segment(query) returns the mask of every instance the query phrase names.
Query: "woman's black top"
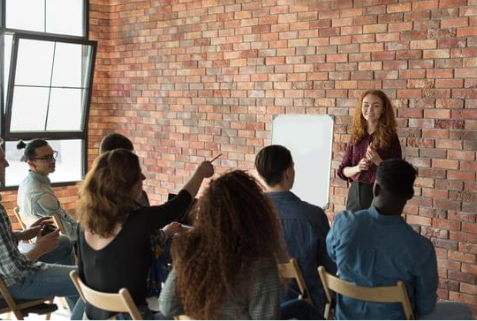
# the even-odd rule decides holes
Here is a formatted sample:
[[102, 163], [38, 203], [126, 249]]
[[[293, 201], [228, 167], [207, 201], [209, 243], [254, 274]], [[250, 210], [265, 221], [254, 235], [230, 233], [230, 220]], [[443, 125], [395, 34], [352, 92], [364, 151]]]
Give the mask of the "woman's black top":
[[[122, 288], [127, 288], [138, 306], [146, 304], [147, 282], [148, 272], [151, 265], [151, 255], [150, 236], [159, 229], [181, 217], [192, 201], [191, 195], [186, 190], [181, 190], [175, 198], [160, 206], [144, 207], [132, 211], [124, 223], [121, 230], [112, 242], [102, 249], [97, 251], [92, 249], [85, 241], [84, 230], [80, 227], [78, 231], [78, 269], [80, 277], [87, 286], [95, 290], [112, 293], [117, 293]], [[86, 312], [89, 319], [108, 319], [112, 314], [86, 304]]]

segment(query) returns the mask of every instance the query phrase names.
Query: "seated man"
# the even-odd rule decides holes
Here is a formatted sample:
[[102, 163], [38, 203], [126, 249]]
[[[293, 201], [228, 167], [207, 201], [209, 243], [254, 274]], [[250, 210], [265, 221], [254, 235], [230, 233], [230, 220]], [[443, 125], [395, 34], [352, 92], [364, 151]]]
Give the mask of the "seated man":
[[[371, 208], [353, 213], [349, 211], [338, 213], [327, 237], [328, 252], [337, 265], [340, 278], [362, 286], [371, 287], [396, 285], [399, 280], [404, 280], [415, 315], [421, 318], [427, 314], [431, 319], [450, 318], [466, 319], [471, 317], [469, 308], [459, 303], [449, 302], [436, 306], [438, 280], [436, 255], [432, 242], [414, 231], [401, 216], [406, 203], [414, 194], [413, 185], [418, 172], [408, 163], [400, 159], [390, 159], [382, 162], [378, 167], [376, 180], [373, 189], [374, 199]], [[382, 304], [356, 300], [338, 295], [335, 315], [335, 319], [404, 319], [404, 313], [401, 304]]]
[[17, 199], [20, 215], [27, 226], [30, 226], [40, 218], [54, 216], [61, 222], [66, 231], [66, 236], [62, 235], [60, 236], [58, 248], [40, 257], [39, 260], [44, 262], [69, 265], [74, 263], [73, 249], [72, 242], [74, 243], [76, 239], [76, 235], [75, 230], [78, 223], [62, 208], [60, 203], [52, 189], [48, 175], [55, 171], [57, 152], [53, 150], [46, 140], [36, 139], [26, 145], [22, 140], [16, 147], [20, 149], [25, 148], [24, 155], [22, 160], [28, 163], [30, 169], [28, 175], [22, 182], [19, 187]]
[[[19, 300], [30, 300], [42, 298], [50, 296], [65, 296], [72, 313], [72, 318], [79, 319], [82, 317], [84, 306], [69, 276], [70, 271], [75, 270], [74, 266], [59, 265], [42, 263], [37, 261], [39, 257], [51, 251], [58, 246], [59, 229], [44, 236], [41, 235], [41, 230], [46, 220], [45, 219], [35, 222], [32, 227], [21, 232], [14, 232], [7, 214], [2, 204], [0, 202], [0, 276], [6, 284], [13, 298]], [[29, 240], [36, 237], [36, 242], [31, 250], [25, 254], [20, 253], [17, 246], [19, 240]], [[5, 158], [5, 153], [0, 146], [0, 181], [4, 181], [5, 169], [9, 165]]]
[[[257, 155], [255, 161], [256, 169], [266, 184], [268, 194], [278, 210], [284, 237], [287, 243], [289, 255], [298, 261], [313, 302], [318, 311], [323, 315], [325, 303], [325, 295], [317, 270], [318, 266], [322, 265], [332, 273], [336, 272], [336, 267], [327, 254], [325, 239], [330, 228], [327, 217], [321, 208], [300, 200], [295, 194], [290, 191], [293, 187], [295, 176], [294, 163], [290, 151], [285, 147], [278, 145], [273, 145], [263, 148]], [[291, 294], [287, 299], [292, 299]]]

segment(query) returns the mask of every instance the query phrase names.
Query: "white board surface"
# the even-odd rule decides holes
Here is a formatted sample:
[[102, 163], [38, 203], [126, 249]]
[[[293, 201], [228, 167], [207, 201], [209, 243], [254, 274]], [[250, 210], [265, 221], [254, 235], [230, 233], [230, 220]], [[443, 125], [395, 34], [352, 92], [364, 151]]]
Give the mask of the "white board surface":
[[334, 118], [330, 115], [279, 115], [273, 120], [272, 127], [272, 144], [282, 145], [288, 148], [291, 152], [295, 165], [295, 182], [292, 191], [294, 193], [304, 201], [319, 206], [324, 209], [328, 207], [330, 182]]

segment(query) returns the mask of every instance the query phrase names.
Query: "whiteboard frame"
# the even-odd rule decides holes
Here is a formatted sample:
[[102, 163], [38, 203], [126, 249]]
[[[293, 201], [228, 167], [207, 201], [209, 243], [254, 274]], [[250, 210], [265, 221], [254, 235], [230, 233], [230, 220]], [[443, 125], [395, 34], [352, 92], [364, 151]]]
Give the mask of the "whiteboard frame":
[[[295, 163], [295, 183], [293, 188], [291, 191], [293, 192], [304, 201], [320, 207], [324, 210], [329, 208], [330, 203], [329, 199], [330, 195], [332, 154], [332, 150], [334, 138], [334, 128], [335, 116], [326, 114], [284, 114], [280, 115], [274, 115], [272, 123], [272, 128], [271, 143], [274, 145], [280, 145], [284, 146], [290, 150], [293, 159]], [[309, 189], [313, 184], [313, 182], [303, 182], [304, 174], [307, 170], [306, 166], [303, 166], [304, 162], [300, 157], [300, 153], [295, 144], [284, 141], [281, 131], [283, 129], [276, 130], [276, 126], [283, 126], [277, 122], [278, 119], [287, 120], [286, 118], [295, 121], [299, 121], [300, 117], [305, 122], [312, 122], [313, 118], [329, 118], [324, 121], [326, 122], [331, 121], [331, 124], [324, 129], [318, 128], [313, 128], [312, 132], [300, 137], [313, 144], [313, 139], [317, 139], [320, 133], [323, 134], [323, 130], [328, 131], [324, 133], [328, 135], [330, 141], [323, 143], [326, 145], [320, 150], [324, 150], [330, 157], [322, 163], [318, 162], [317, 167], [323, 164], [327, 167], [323, 170], [328, 174], [325, 174], [326, 187], [325, 191], [326, 195], [324, 202], [321, 204], [318, 196], [314, 200], [310, 199], [309, 195], [304, 195], [298, 191], [308, 184], [305, 188]], [[306, 130], [310, 128], [309, 124], [302, 128], [295, 128], [295, 133]], [[284, 130], [287, 132], [293, 132], [293, 126], [286, 124], [290, 128]], [[320, 156], [318, 155], [314, 155], [315, 158]], [[297, 191], [297, 186], [300, 186]]]

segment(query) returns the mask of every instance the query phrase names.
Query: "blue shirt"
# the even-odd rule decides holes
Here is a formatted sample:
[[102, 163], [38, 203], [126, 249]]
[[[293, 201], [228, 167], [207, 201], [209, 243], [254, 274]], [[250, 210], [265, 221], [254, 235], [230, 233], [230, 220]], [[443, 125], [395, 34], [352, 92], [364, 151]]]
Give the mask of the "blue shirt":
[[[396, 285], [397, 281], [401, 280], [405, 282], [411, 303], [417, 316], [429, 314], [434, 310], [436, 302], [436, 292], [438, 285], [437, 263], [435, 249], [429, 240], [415, 232], [404, 220], [401, 216], [381, 215], [375, 207], [353, 213], [349, 211], [338, 213], [327, 237], [327, 244], [328, 252], [337, 265], [340, 278], [354, 283], [361, 286], [371, 287]], [[405, 315], [401, 304], [385, 304], [360, 301], [338, 295], [335, 315], [336, 319], [404, 319]]]
[[50, 216], [56, 216], [61, 222], [65, 229], [68, 236], [72, 241], [76, 241], [77, 236], [76, 231], [78, 223], [67, 211], [63, 209], [51, 186], [50, 179], [47, 177], [34, 172], [30, 170], [25, 178], [20, 185], [18, 190], [17, 201], [21, 216], [26, 225], [29, 226], [41, 217]]
[[[321, 208], [300, 200], [294, 193], [287, 191], [285, 192], [274, 192], [268, 193], [279, 212], [280, 219], [283, 230], [283, 234], [287, 244], [289, 256], [297, 260], [301, 269], [312, 300], [316, 308], [323, 314], [325, 302], [325, 297], [322, 285], [317, 270], [318, 266], [322, 265], [333, 274], [336, 270], [336, 266], [329, 257], [326, 251], [326, 236], [330, 228], [328, 220], [325, 214]], [[296, 299], [290, 293], [289, 299]], [[294, 286], [292, 283], [292, 290]]]

